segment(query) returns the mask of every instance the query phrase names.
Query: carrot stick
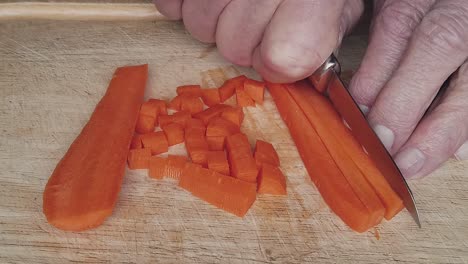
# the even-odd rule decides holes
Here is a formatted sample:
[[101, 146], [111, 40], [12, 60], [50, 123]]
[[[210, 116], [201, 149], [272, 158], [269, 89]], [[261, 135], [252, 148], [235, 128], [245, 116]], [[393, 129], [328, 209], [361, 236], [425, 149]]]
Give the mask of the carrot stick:
[[208, 107], [221, 103], [220, 94], [219, 96], [219, 91], [217, 88], [214, 88], [210, 89], [202, 89], [201, 91], [202, 95], [202, 99], [205, 105], [210, 106]]
[[244, 119], [244, 113], [242, 108], [240, 107], [234, 107], [232, 108], [228, 108], [223, 111], [221, 115], [221, 117], [229, 121], [230, 121], [240, 127], [241, 126]]
[[243, 87], [243, 84], [246, 78], [244, 75], [241, 75], [225, 81], [225, 82], [219, 89], [219, 93], [221, 102], [225, 102], [228, 99], [233, 96], [236, 90], [236, 88], [240, 88]]
[[43, 211], [49, 223], [60, 229], [74, 231], [81, 231], [99, 226], [111, 214], [117, 200], [124, 174], [128, 151], [138, 116], [140, 106], [142, 102], [147, 79], [147, 65], [118, 68], [113, 76], [106, 93], [96, 107], [88, 122], [59, 163], [52, 174], [45, 188], [43, 196]]
[[133, 149], [129, 151], [128, 158], [127, 160], [129, 169], [145, 169], [149, 168], [149, 160], [151, 156], [151, 151], [152, 150], [143, 148], [141, 149]]
[[168, 142], [164, 132], [160, 131], [156, 132], [154, 132], [146, 134], [142, 136], [142, 141], [144, 148], [149, 148], [151, 151], [152, 155], [156, 155], [167, 152], [168, 150]]
[[263, 164], [258, 177], [258, 183], [257, 192], [260, 194], [285, 195], [287, 194], [286, 183], [286, 179], [284, 175], [278, 167], [266, 163]]
[[250, 79], [246, 79], [244, 82], [244, 89], [247, 95], [251, 98], [257, 103], [259, 104], [263, 104], [264, 98], [265, 83]]
[[219, 208], [236, 215], [236, 216], [243, 217], [248, 211], [256, 199], [256, 185], [239, 180], [232, 177], [226, 176], [211, 170], [198, 167], [192, 164], [188, 163], [184, 169], [180, 178], [179, 186], [190, 192], [195, 196]]
[[178, 95], [188, 95], [192, 96], [199, 97], [202, 95], [201, 91], [201, 87], [198, 85], [184, 85], [176, 88], [176, 91]]
[[167, 139], [168, 145], [171, 146], [179, 144], [183, 142], [184, 142], [184, 128], [181, 124], [175, 123], [170, 123], [161, 127]]
[[358, 232], [364, 232], [370, 227], [370, 213], [355, 193], [351, 186], [337, 166], [321, 139], [301, 109], [296, 103], [283, 85], [267, 83], [267, 86], [273, 98], [281, 116], [288, 128], [310, 177], [321, 194], [328, 206], [349, 226], [354, 230]]
[[393, 190], [384, 177], [372, 161], [363, 150], [361, 146], [346, 127], [341, 118], [329, 101], [306, 83], [302, 83], [289, 91], [297, 101], [307, 102], [314, 108], [316, 115], [322, 119], [322, 123], [326, 121], [326, 127], [331, 134], [338, 139], [341, 146], [351, 159], [357, 166], [376, 193], [380, 200], [386, 208], [384, 217], [389, 220], [399, 212], [403, 207], [403, 203], [401, 199]]
[[228, 108], [230, 108], [230, 106], [223, 104], [218, 104], [208, 108], [201, 112], [193, 115], [193, 117], [199, 119], [203, 121], [205, 125], [207, 125], [211, 119], [215, 117], [220, 116], [223, 111]]

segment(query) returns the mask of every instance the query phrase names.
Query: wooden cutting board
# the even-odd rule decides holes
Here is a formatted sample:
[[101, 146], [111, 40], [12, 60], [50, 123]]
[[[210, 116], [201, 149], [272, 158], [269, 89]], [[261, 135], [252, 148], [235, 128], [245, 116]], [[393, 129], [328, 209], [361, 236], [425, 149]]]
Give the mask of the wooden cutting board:
[[[423, 228], [419, 229], [405, 210], [393, 220], [363, 234], [352, 233], [327, 207], [308, 177], [290, 136], [268, 94], [265, 105], [246, 109], [245, 131], [253, 144], [256, 138], [271, 141], [278, 150], [287, 179], [289, 196], [283, 198], [259, 197], [245, 218], [241, 219], [217, 209], [178, 188], [174, 182], [150, 180], [143, 171], [128, 171], [113, 215], [100, 228], [80, 233], [63, 232], [48, 225], [42, 213], [42, 191], [53, 169], [87, 120], [105, 90], [115, 68], [120, 65], [148, 63], [150, 70], [148, 96], [167, 99], [174, 96], [177, 84], [199, 83], [207, 87], [217, 87], [226, 78], [242, 73], [254, 78], [258, 77], [251, 69], [233, 66], [221, 58], [213, 46], [199, 43], [191, 38], [180, 23], [167, 21], [93, 22], [29, 20], [31, 21], [0, 21], [0, 263], [65, 263], [69, 262], [182, 263], [296, 263], [315, 262], [319, 263], [390, 262], [415, 263], [468, 263], [468, 162], [449, 161], [443, 167], [424, 179], [410, 182], [420, 210]], [[345, 70], [356, 69], [366, 45], [366, 35], [353, 35], [346, 40], [340, 56]], [[172, 151], [184, 150], [180, 146]]]

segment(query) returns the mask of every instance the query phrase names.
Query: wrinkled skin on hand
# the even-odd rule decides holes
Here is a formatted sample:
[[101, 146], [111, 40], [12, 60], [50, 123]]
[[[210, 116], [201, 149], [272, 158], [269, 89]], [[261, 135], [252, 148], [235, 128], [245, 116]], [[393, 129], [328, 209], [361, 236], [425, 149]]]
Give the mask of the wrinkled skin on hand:
[[[375, 0], [369, 44], [364, 59], [352, 80], [349, 88], [353, 96], [367, 114], [368, 120], [407, 178], [417, 178], [427, 175], [452, 156], [468, 160], [468, 0]], [[251, 66], [264, 78], [273, 82], [290, 82], [305, 78], [314, 72], [331, 53], [338, 48], [344, 35], [350, 31], [363, 12], [363, 2], [359, 0], [154, 0], [155, 4], [162, 14], [174, 20], [182, 19], [187, 29], [194, 37], [203, 42], [216, 44], [220, 53], [230, 62], [244, 66]], [[426, 111], [442, 85], [452, 75], [448, 89], [431, 109]]]

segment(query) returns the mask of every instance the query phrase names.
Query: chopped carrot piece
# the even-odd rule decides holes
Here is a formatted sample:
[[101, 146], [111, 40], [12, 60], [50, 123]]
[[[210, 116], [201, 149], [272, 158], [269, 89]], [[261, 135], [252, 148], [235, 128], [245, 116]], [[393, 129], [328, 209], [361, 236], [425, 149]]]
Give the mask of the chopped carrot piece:
[[137, 133], [144, 134], [149, 133], [154, 131], [156, 121], [157, 121], [155, 117], [146, 115], [139, 114], [136, 125], [135, 130]]
[[231, 163], [233, 162], [232, 160], [250, 157], [253, 157], [250, 147], [246, 147], [242, 146], [243, 147], [237, 147], [233, 149], [230, 149], [228, 152], [229, 159]]
[[244, 82], [244, 89], [245, 91], [255, 102], [259, 104], [263, 104], [264, 98], [264, 96], [265, 84], [262, 82], [250, 79], [246, 79]]
[[205, 125], [207, 125], [211, 119], [215, 117], [220, 116], [223, 111], [228, 108], [230, 108], [230, 106], [223, 104], [218, 104], [208, 108], [201, 112], [193, 115], [193, 117], [199, 119], [203, 121]]
[[280, 166], [279, 156], [278, 155], [272, 144], [261, 140], [257, 140], [254, 153], [254, 156], [257, 163], [257, 166], [261, 167], [261, 164], [266, 163], [267, 163], [274, 166]]
[[136, 133], [133, 137], [130, 145], [130, 149], [139, 149], [143, 148], [142, 142], [141, 139], [141, 135], [137, 134]]
[[167, 152], [168, 150], [168, 143], [165, 134], [161, 131], [157, 131], [159, 132], [154, 132], [146, 134], [142, 136], [142, 141], [144, 148], [149, 148], [151, 151], [152, 155], [156, 155]]
[[167, 106], [165, 101], [164, 100], [156, 99], [152, 99], [154, 98], [150, 99], [149, 98], [148, 102], [156, 107], [157, 109], [158, 114], [163, 114], [167, 115]]
[[286, 180], [284, 175], [278, 167], [266, 163], [263, 164], [258, 176], [258, 185], [257, 192], [260, 194], [285, 195], [287, 194], [286, 184]]
[[237, 148], [242, 147], [250, 149], [250, 145], [249, 141], [247, 137], [244, 133], [238, 133], [226, 137], [226, 143], [225, 141], [227, 151], [229, 152]]
[[191, 117], [190, 113], [186, 111], [179, 111], [181, 112], [177, 112], [171, 115], [160, 115], [159, 118], [159, 124], [161, 127], [170, 123], [177, 123], [185, 127], [187, 120], [189, 120]]
[[209, 146], [209, 149], [213, 151], [219, 151], [224, 150], [224, 146], [225, 138], [224, 136], [207, 136], [206, 139]]
[[255, 103], [253, 99], [248, 95], [244, 89], [236, 89], [236, 98], [237, 104], [240, 108], [241, 107], [255, 106]]
[[128, 165], [129, 169], [147, 169], [149, 166], [149, 159], [151, 156], [151, 150], [149, 149], [144, 148], [140, 149], [132, 149], [129, 151], [128, 158]]
[[194, 128], [197, 129], [201, 129], [206, 130], [206, 127], [202, 120], [194, 118], [192, 118], [187, 120], [185, 128], [188, 129]]
[[229, 175], [230, 173], [230, 169], [229, 164], [224, 151], [210, 151], [208, 152], [207, 153], [207, 160], [208, 168], [212, 170], [225, 175]]
[[167, 177], [175, 179], [179, 179], [182, 172], [187, 162], [187, 158], [185, 156], [173, 155], [168, 155], [167, 159], [167, 163], [165, 175]]
[[179, 95], [178, 95], [171, 100], [168, 105], [168, 108], [176, 111], [180, 111], [181, 109], [181, 105], [183, 96]]
[[181, 101], [180, 110], [190, 112], [191, 114], [195, 114], [200, 112], [203, 111], [203, 102], [199, 99], [201, 98], [190, 96], [183, 96]]
[[178, 95], [188, 95], [192, 96], [199, 97], [202, 95], [201, 88], [199, 85], [184, 85], [176, 88], [176, 91]]
[[213, 88], [211, 89], [202, 89], [202, 99], [205, 105], [209, 106], [209, 107], [220, 103], [221, 102], [220, 98], [219, 91], [217, 88]]
[[160, 157], [156, 156], [152, 156], [149, 160], [149, 171], [148, 173], [149, 177], [157, 179], [161, 179], [165, 176], [167, 164], [168, 162], [167, 158]]
[[255, 183], [257, 178], [258, 173], [258, 169], [254, 158], [250, 156], [251, 157], [247, 157], [235, 159], [232, 160], [230, 166], [231, 170], [231, 174], [232, 176], [240, 179], [241, 180], [253, 183]]
[[240, 127], [235, 124], [227, 120], [220, 117], [214, 117], [209, 123], [207, 127], [206, 134], [208, 136], [226, 136], [235, 134], [240, 132]]
[[235, 107], [231, 108], [228, 108], [226, 109], [222, 112], [221, 117], [229, 121], [230, 121], [240, 127], [244, 119], [244, 113], [242, 108], [240, 107]]
[[161, 127], [167, 139], [169, 147], [170, 146], [171, 146], [184, 142], [184, 128], [181, 124], [177, 123], [170, 123]]
[[191, 159], [194, 163], [202, 165], [207, 165], [206, 154], [209, 150], [209, 146], [203, 133], [200, 133], [200, 130], [194, 130], [193, 128], [189, 130], [186, 130], [185, 137], [185, 145], [188, 153]]
[[225, 81], [225, 82], [219, 89], [219, 93], [221, 102], [225, 102], [228, 99], [233, 96], [236, 90], [236, 88], [240, 88], [243, 87], [243, 84], [246, 78], [244, 75], [241, 75]]
[[159, 112], [159, 109], [157, 105], [150, 102], [150, 101], [146, 101], [148, 102], [145, 102], [141, 105], [139, 114], [142, 115], [150, 116], [156, 119]]
[[243, 217], [248, 211], [256, 199], [256, 185], [251, 183], [245, 182], [235, 178], [223, 175], [211, 170], [198, 167], [192, 164], [188, 163], [183, 171], [179, 182], [179, 186], [190, 192], [195, 196], [219, 208], [236, 215], [236, 216]]

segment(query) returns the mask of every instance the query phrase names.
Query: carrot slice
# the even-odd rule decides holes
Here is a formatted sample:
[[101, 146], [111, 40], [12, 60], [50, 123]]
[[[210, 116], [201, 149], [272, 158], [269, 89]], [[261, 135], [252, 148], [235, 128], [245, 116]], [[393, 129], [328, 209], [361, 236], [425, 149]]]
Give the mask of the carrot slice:
[[142, 148], [140, 149], [131, 149], [129, 152], [127, 162], [128, 160], [128, 165], [129, 169], [145, 169], [149, 168], [149, 160], [151, 156], [151, 149]]
[[272, 144], [261, 140], [257, 140], [254, 152], [254, 156], [258, 167], [261, 167], [261, 164], [266, 163], [270, 164], [274, 166], [280, 166], [279, 156], [278, 155]]
[[178, 95], [187, 95], [191, 96], [200, 97], [202, 94], [200, 85], [184, 85], [176, 88], [176, 91]]
[[129, 147], [135, 127], [143, 97], [147, 79], [148, 69], [147, 65], [120, 67], [115, 72], [106, 93], [96, 107], [88, 122], [74, 141], [55, 169], [48, 181], [43, 194], [43, 211], [49, 223], [62, 230], [79, 231], [97, 227], [111, 214], [117, 200], [124, 174]]
[[201, 98], [190, 96], [183, 96], [181, 100], [180, 110], [185, 111], [187, 111], [192, 114], [195, 114], [200, 112], [203, 111], [203, 102], [199, 99]]
[[207, 125], [211, 119], [215, 117], [220, 116], [223, 111], [228, 108], [230, 108], [230, 106], [223, 104], [218, 104], [206, 109], [203, 111], [199, 113], [193, 115], [193, 117], [199, 119], [203, 121], [205, 125]]
[[230, 173], [230, 169], [229, 164], [224, 151], [210, 151], [208, 152], [207, 153], [207, 164], [209, 169], [215, 171], [224, 175], [229, 175]]
[[228, 99], [233, 96], [236, 90], [236, 88], [239, 88], [243, 87], [243, 84], [247, 76], [241, 75], [225, 81], [225, 82], [219, 89], [219, 93], [221, 102], [224, 102]]
[[285, 122], [289, 130], [309, 175], [325, 201], [332, 211], [340, 217], [349, 227], [358, 232], [365, 232], [370, 226], [370, 213], [358, 197], [347, 180], [339, 169], [319, 136], [312, 125], [303, 112], [285, 88], [285, 85], [267, 83], [267, 86], [273, 98], [281, 116]]
[[157, 120], [155, 117], [141, 114], [138, 117], [135, 129], [136, 132], [142, 134], [150, 133], [150, 132], [154, 131], [155, 125]]
[[173, 155], [168, 155], [167, 160], [167, 164], [165, 174], [165, 176], [171, 178], [175, 179], [179, 179], [182, 172], [187, 162], [187, 158], [185, 156]]
[[226, 136], [235, 134], [240, 132], [240, 127], [235, 124], [227, 120], [220, 117], [214, 117], [209, 123], [207, 127], [206, 134], [206, 135], [210, 137], [215, 136]]
[[256, 199], [256, 185], [236, 179], [232, 177], [226, 176], [211, 170], [198, 167], [192, 164], [188, 163], [184, 169], [179, 182], [179, 186], [190, 192], [195, 196], [217, 207], [233, 214], [237, 216], [242, 217], [246, 214]]
[[229, 121], [230, 121], [240, 127], [244, 119], [244, 113], [242, 108], [240, 107], [235, 107], [231, 108], [228, 108], [226, 109], [222, 112], [221, 117]]
[[137, 134], [136, 133], [133, 137], [130, 145], [130, 149], [139, 149], [143, 148], [142, 142], [141, 139], [141, 135]]
[[265, 84], [262, 82], [250, 79], [246, 79], [244, 82], [244, 89], [248, 96], [253, 99], [256, 103], [261, 104], [263, 104], [264, 98], [264, 96]]
[[166, 125], [170, 123], [177, 123], [185, 127], [187, 120], [189, 120], [191, 117], [190, 113], [186, 111], [179, 111], [181, 112], [177, 112], [171, 115], [160, 115], [159, 118], [159, 124], [161, 127]]
[[237, 158], [231, 159], [230, 167], [232, 176], [248, 182], [255, 183], [257, 178], [258, 173], [258, 169], [255, 160], [252, 156], [248, 156], [250, 157]]
[[225, 138], [224, 136], [207, 136], [206, 139], [210, 150], [215, 151], [219, 151], [224, 150], [224, 146]]
[[171, 146], [184, 142], [184, 128], [181, 124], [175, 123], [170, 123], [161, 127], [167, 139], [168, 145]]
[[392, 218], [404, 207], [401, 199], [394, 191], [370, 158], [369, 158], [360, 145], [343, 123], [341, 118], [329, 101], [306, 83], [300, 83], [290, 90], [292, 95], [300, 105], [308, 104], [310, 108], [313, 108], [316, 119], [320, 119], [323, 127], [328, 129], [328, 133], [334, 136], [337, 141], [347, 154], [350, 159], [354, 162], [378, 196], [385, 208], [385, 213], [384, 217], [388, 220]]
[[148, 100], [148, 104], [149, 103], [155, 106], [157, 110], [158, 114], [163, 114], [167, 115], [167, 106], [165, 101], [160, 99], [154, 99], [152, 98]]
[[255, 106], [255, 103], [253, 99], [248, 95], [244, 89], [236, 89], [236, 98], [237, 104], [240, 108], [241, 107]]
[[166, 169], [168, 161], [167, 158], [160, 157], [156, 156], [151, 156], [149, 162], [149, 169], [148, 173], [149, 177], [156, 179], [163, 179], [163, 178], [166, 174]]
[[177, 96], [176, 96], [169, 102], [168, 107], [168, 108], [176, 111], [180, 111], [181, 109], [181, 105], [183, 96], [179, 95]]
[[286, 179], [284, 175], [278, 167], [266, 163], [263, 164], [258, 177], [258, 185], [257, 192], [260, 194], [285, 195], [287, 194], [286, 183]]
[[219, 92], [220, 91], [216, 88], [211, 88], [213, 89], [203, 89], [201, 90], [202, 94], [202, 99], [205, 105], [210, 106], [212, 106], [221, 103]]
[[151, 151], [152, 155], [156, 155], [167, 152], [168, 150], [168, 142], [164, 132], [160, 131], [156, 132], [154, 132], [146, 134], [142, 136], [142, 141], [144, 148], [149, 148]]

